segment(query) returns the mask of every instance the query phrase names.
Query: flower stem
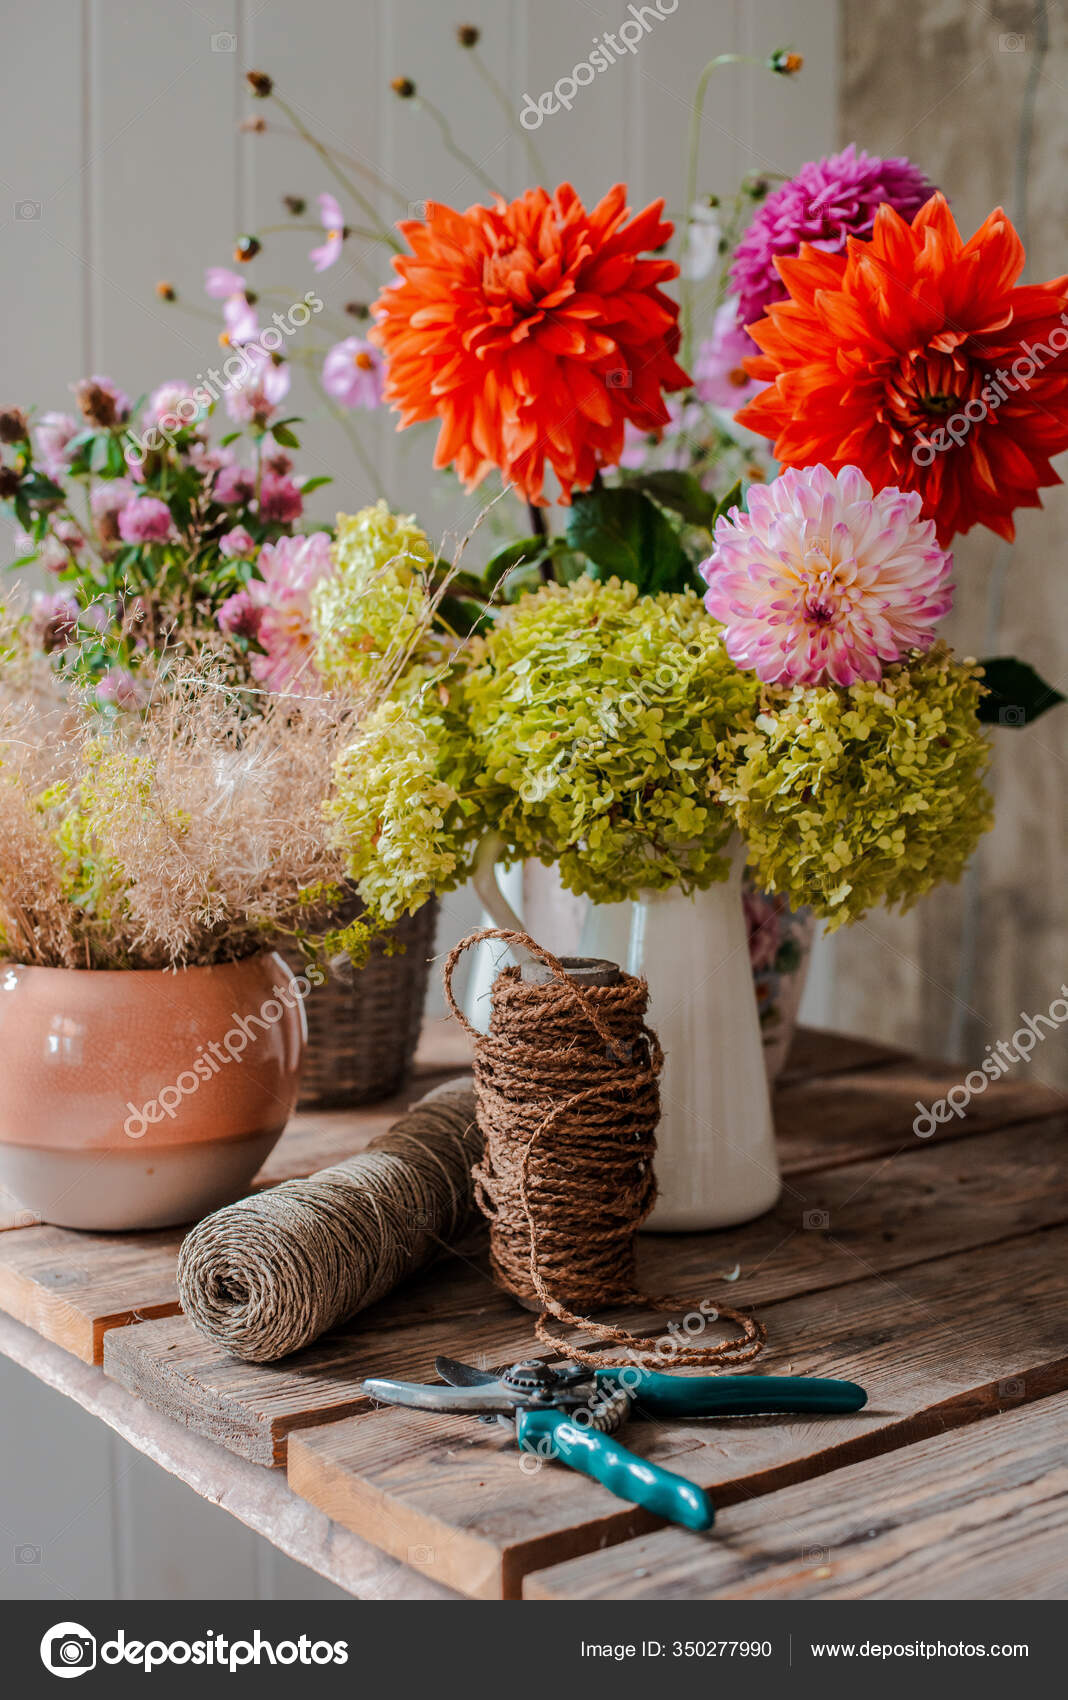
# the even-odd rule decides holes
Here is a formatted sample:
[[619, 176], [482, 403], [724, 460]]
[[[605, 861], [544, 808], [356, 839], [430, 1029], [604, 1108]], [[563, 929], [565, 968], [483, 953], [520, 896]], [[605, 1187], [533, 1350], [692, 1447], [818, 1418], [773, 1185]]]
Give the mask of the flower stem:
[[498, 81], [476, 48], [467, 50], [467, 55], [498, 103], [510, 127], [523, 143], [532, 170], [537, 181], [548, 186], [548, 172], [531, 135], [518, 121], [513, 107], [506, 91]]
[[496, 196], [500, 194], [499, 188], [483, 169], [478, 162], [457, 143], [444, 113], [424, 95], [415, 95], [412, 103], [425, 112], [437, 126], [447, 152], [488, 190], [491, 195]]
[[689, 368], [693, 350], [693, 295], [692, 282], [685, 274], [693, 207], [696, 200], [701, 128], [704, 98], [711, 76], [716, 69], [727, 64], [759, 64], [764, 63], [748, 55], [728, 53], [715, 56], [705, 64], [699, 76], [690, 115], [683, 222], [682, 273], [680, 280], [680, 317], [682, 324], [682, 339], [681, 360], [684, 367]]
[[312, 148], [342, 186], [363, 209], [379, 232], [376, 239], [385, 241], [395, 252], [402, 252], [401, 245], [381, 220], [373, 205], [337, 164], [330, 151], [307, 127], [296, 113], [275, 90], [271, 97], [304, 141]]

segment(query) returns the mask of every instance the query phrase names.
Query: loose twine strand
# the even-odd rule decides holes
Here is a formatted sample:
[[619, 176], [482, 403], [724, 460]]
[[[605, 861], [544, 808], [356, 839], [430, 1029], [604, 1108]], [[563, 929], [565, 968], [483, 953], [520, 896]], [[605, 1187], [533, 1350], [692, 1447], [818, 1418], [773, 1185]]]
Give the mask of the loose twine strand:
[[249, 1363], [271, 1362], [298, 1350], [379, 1299], [458, 1238], [476, 1216], [470, 1171], [481, 1150], [473, 1089], [462, 1080], [428, 1094], [359, 1155], [302, 1180], [288, 1181], [220, 1210], [198, 1223], [185, 1238], [179, 1255], [178, 1288], [183, 1309], [203, 1334]]
[[[612, 1360], [620, 1346], [639, 1358], [662, 1356], [663, 1336], [638, 1335], [576, 1312], [620, 1303], [668, 1311], [693, 1308], [688, 1299], [643, 1293], [637, 1286], [635, 1235], [655, 1203], [654, 1152], [663, 1053], [655, 1035], [643, 1022], [649, 994], [645, 982], [625, 974], [611, 986], [581, 986], [569, 977], [562, 963], [524, 932], [483, 928], [453, 947], [443, 967], [447, 1004], [475, 1042], [475, 1099], [485, 1152], [474, 1170], [476, 1202], [490, 1221], [492, 1266], [499, 1283], [522, 1301], [536, 1297], [542, 1307], [535, 1326], [538, 1340], [578, 1363], [595, 1366]], [[495, 939], [524, 949], [550, 969], [555, 978], [541, 985], [524, 982], [517, 967], [504, 968], [493, 983], [489, 1035], [479, 1034], [466, 1019], [453, 996], [452, 976], [462, 954], [475, 943]], [[767, 1335], [761, 1322], [721, 1305], [706, 1320], [726, 1319], [741, 1330], [735, 1338], [703, 1346], [670, 1346], [673, 1364], [694, 1365], [746, 1361], [761, 1351]], [[603, 1342], [604, 1349], [593, 1353], [549, 1332], [550, 1316]]]

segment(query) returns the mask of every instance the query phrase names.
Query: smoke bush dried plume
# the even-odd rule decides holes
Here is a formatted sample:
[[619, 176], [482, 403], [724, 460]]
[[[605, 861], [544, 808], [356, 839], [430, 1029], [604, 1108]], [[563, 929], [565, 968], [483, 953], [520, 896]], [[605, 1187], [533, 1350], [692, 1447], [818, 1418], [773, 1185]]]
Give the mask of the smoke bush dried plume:
[[343, 860], [330, 844], [321, 808], [344, 724], [352, 726], [351, 713], [324, 702], [265, 699], [257, 714], [201, 661], [198, 668], [184, 662], [157, 690], [146, 716], [120, 715], [109, 725], [94, 707], [42, 696], [4, 674], [0, 692], [0, 959], [71, 968], [161, 968], [204, 964], [247, 956], [285, 935], [320, 927], [342, 892]]

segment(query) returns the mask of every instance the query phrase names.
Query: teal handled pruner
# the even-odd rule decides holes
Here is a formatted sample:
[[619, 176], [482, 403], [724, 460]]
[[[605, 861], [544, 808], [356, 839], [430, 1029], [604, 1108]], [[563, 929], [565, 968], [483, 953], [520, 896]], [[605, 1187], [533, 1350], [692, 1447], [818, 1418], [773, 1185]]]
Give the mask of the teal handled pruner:
[[441, 1356], [434, 1365], [443, 1382], [433, 1385], [378, 1379], [366, 1380], [363, 1390], [378, 1402], [446, 1414], [468, 1414], [513, 1425], [518, 1446], [526, 1453], [559, 1459], [602, 1484], [616, 1495], [664, 1519], [695, 1530], [709, 1529], [714, 1522], [714, 1509], [703, 1488], [628, 1451], [612, 1436], [631, 1414], [654, 1419], [717, 1417], [780, 1413], [852, 1413], [864, 1407], [868, 1394], [855, 1383], [839, 1380], [755, 1375], [692, 1377], [655, 1372], [635, 1365], [590, 1369], [574, 1364], [556, 1367], [537, 1360], [518, 1363], [500, 1372], [487, 1372]]

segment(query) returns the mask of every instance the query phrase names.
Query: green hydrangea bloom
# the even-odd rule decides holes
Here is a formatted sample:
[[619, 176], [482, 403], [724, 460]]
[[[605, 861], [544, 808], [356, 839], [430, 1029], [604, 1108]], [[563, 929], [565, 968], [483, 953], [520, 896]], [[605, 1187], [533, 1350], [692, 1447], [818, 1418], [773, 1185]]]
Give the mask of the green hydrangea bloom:
[[413, 517], [393, 514], [383, 499], [353, 515], [338, 514], [336, 538], [331, 550], [336, 570], [316, 585], [311, 596], [311, 620], [316, 639], [315, 663], [327, 687], [359, 693], [389, 656], [402, 656], [414, 647], [430, 625], [431, 611], [426, 585], [436, 557], [427, 537]]
[[464, 702], [479, 760], [477, 787], [481, 810], [518, 854], [558, 862], [564, 886], [602, 903], [622, 900], [642, 889], [703, 888], [728, 874], [722, 851], [733, 829], [732, 818], [713, 793], [716, 748], [729, 733], [750, 722], [759, 691], [754, 678], [737, 670], [695, 593], [640, 596], [634, 584], [582, 578], [567, 586], [547, 585], [518, 601], [482, 645], [464, 682]]
[[[473, 746], [446, 674], [438, 677], [425, 670], [408, 683], [403, 694], [382, 704], [362, 723], [358, 736], [336, 761], [333, 792], [325, 808], [336, 823], [338, 841], [348, 848], [348, 869], [373, 923], [386, 924], [418, 908], [434, 894], [454, 888], [467, 878], [473, 851], [486, 825], [467, 799], [472, 787]], [[361, 947], [365, 929], [359, 928], [350, 936], [332, 941], [336, 947]]]
[[887, 670], [880, 681], [843, 687], [766, 687], [754, 729], [730, 737], [721, 751], [722, 799], [731, 806], [748, 848], [748, 863], [764, 889], [783, 893], [794, 905], [811, 905], [833, 930], [879, 904], [908, 906], [937, 883], [957, 880], [983, 832], [992, 824], [992, 804], [982, 781], [989, 759], [989, 744], [977, 719], [981, 672], [974, 662], [957, 662], [943, 644]]

